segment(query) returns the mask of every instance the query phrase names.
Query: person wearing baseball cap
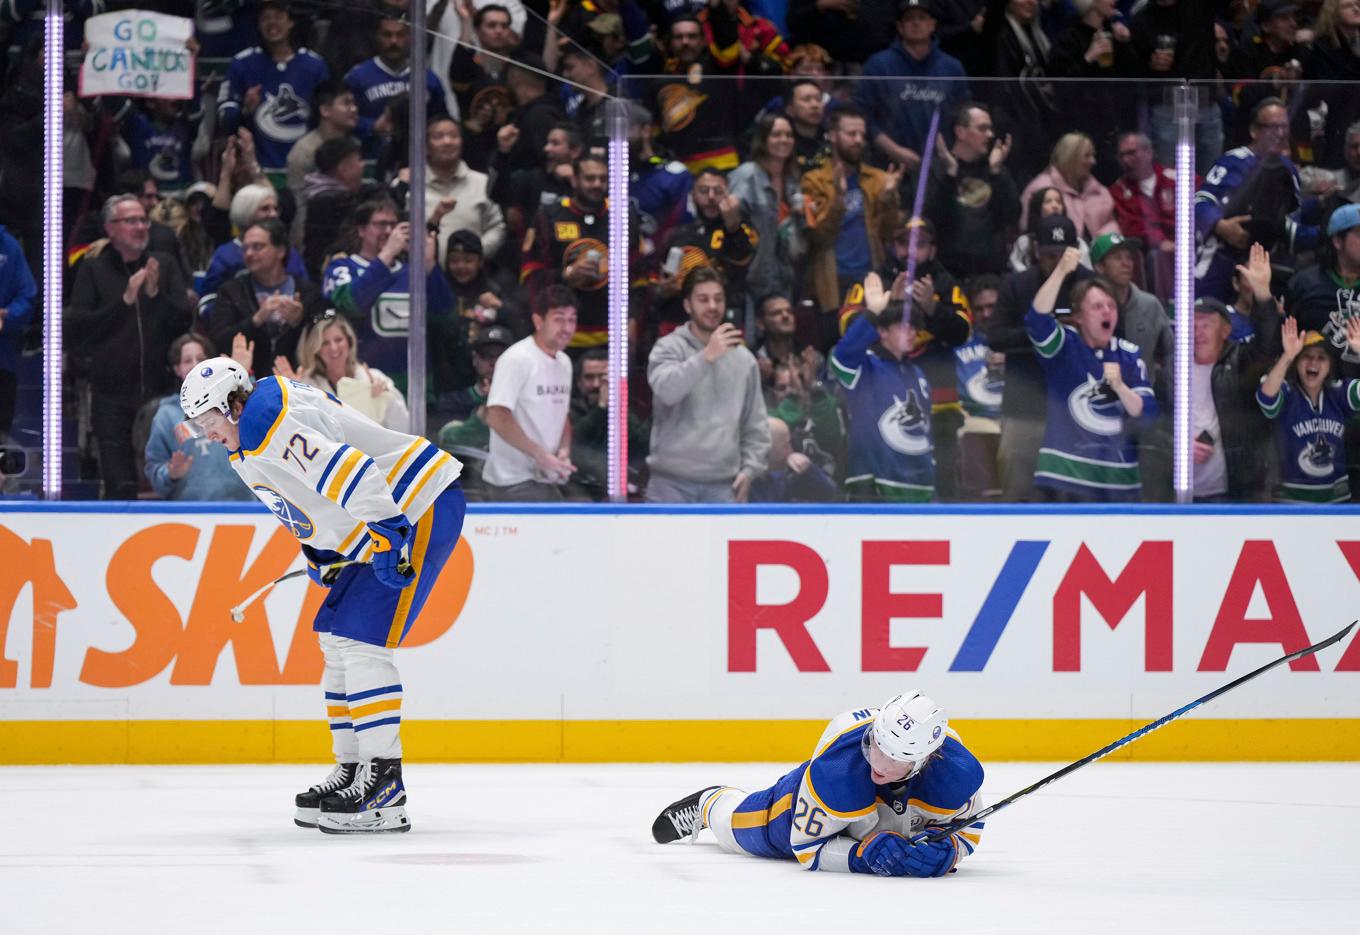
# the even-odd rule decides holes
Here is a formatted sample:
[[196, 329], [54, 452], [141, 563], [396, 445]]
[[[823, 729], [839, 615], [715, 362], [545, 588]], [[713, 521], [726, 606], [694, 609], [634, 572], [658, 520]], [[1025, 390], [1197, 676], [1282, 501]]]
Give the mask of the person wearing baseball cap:
[[[1289, 280], [1284, 290], [1285, 313], [1296, 318], [1301, 329], [1323, 334], [1335, 348], [1343, 348], [1346, 342], [1340, 329], [1343, 323], [1353, 316], [1352, 297], [1360, 295], [1360, 204], [1343, 204], [1332, 213], [1325, 226], [1326, 244], [1319, 254], [1319, 262], [1299, 269]], [[1351, 352], [1344, 352], [1348, 360]]]
[[[1081, 247], [1074, 224], [1066, 216], [1052, 215], [1040, 220], [1032, 246], [1034, 261], [1030, 267], [1003, 279], [992, 324], [987, 333], [988, 347], [1005, 355], [1005, 390], [1002, 400], [1002, 429], [998, 452], [1004, 501], [1028, 501], [1034, 499], [1034, 478], [1038, 452], [1044, 436], [1046, 420], [1046, 382], [1025, 328], [1025, 318], [1041, 285], [1050, 277], [1067, 247]], [[1066, 314], [1071, 308], [1070, 293], [1075, 285], [1094, 276], [1086, 265], [1079, 265], [1061, 284], [1054, 307], [1057, 314]]]
[[1244, 294], [1251, 296], [1251, 320], [1256, 336], [1252, 340], [1234, 341], [1234, 310], [1217, 298], [1203, 294], [1195, 300], [1193, 319], [1193, 368], [1191, 379], [1192, 488], [1196, 502], [1243, 502], [1260, 500], [1265, 494], [1266, 464], [1271, 452], [1266, 422], [1253, 397], [1262, 375], [1280, 353], [1280, 317], [1270, 290], [1272, 268], [1266, 251], [1258, 245], [1250, 251], [1247, 263], [1241, 269]]
[[891, 163], [913, 171], [919, 166], [929, 130], [932, 107], [922, 105], [922, 101], [935, 101], [943, 113], [949, 113], [967, 94], [964, 69], [959, 60], [941, 50], [935, 37], [938, 15], [934, 0], [897, 0], [896, 40], [887, 48], [871, 56], [864, 64], [864, 81], [857, 82], [854, 94], [855, 102], [865, 114], [869, 125], [869, 142]]

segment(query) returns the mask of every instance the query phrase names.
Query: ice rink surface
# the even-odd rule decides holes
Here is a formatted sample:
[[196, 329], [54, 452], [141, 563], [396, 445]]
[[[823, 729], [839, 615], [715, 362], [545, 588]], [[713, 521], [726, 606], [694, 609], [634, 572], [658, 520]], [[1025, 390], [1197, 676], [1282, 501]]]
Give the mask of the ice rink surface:
[[[405, 834], [335, 837], [293, 826], [291, 795], [325, 775], [326, 766], [0, 768], [0, 792], [9, 809], [0, 841], [0, 933], [42, 933], [365, 933], [833, 933], [1267, 933], [1357, 931], [1360, 922], [1360, 764], [1201, 765], [1097, 763], [990, 818], [981, 848], [954, 874], [936, 881], [803, 872], [795, 864], [723, 854], [706, 831], [695, 845], [656, 846], [649, 837], [650, 822], [664, 805], [707, 784], [724, 783], [756, 790], [782, 773], [779, 765], [411, 765], [405, 770], [413, 829]], [[994, 802], [1052, 771], [1056, 764], [988, 764], [983, 800]]]

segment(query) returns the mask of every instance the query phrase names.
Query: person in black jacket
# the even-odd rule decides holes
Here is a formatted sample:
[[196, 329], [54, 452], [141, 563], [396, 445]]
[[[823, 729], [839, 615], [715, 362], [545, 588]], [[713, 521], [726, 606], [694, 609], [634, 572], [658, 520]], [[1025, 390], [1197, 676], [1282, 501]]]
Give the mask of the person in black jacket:
[[1209, 296], [1198, 298], [1194, 310], [1194, 368], [1192, 386], [1207, 374], [1211, 393], [1191, 392], [1191, 431], [1193, 438], [1193, 488], [1196, 502], [1263, 500], [1266, 490], [1266, 468], [1272, 448], [1269, 427], [1253, 397], [1261, 378], [1281, 352], [1280, 317], [1270, 291], [1270, 263], [1264, 250], [1257, 244], [1244, 270], [1254, 298], [1251, 313], [1256, 336], [1241, 342], [1231, 341], [1231, 315], [1223, 303]]
[[925, 214], [933, 221], [940, 234], [939, 259], [954, 275], [965, 278], [984, 273], [1001, 274], [1007, 267], [1007, 242], [1020, 217], [1019, 189], [1005, 163], [1013, 141], [1009, 135], [997, 141], [990, 109], [980, 103], [963, 103], [954, 119], [952, 149], [937, 141], [937, 158], [932, 161]]
[[238, 331], [246, 338], [252, 357], [252, 374], [258, 378], [274, 373], [277, 358], [284, 357], [293, 369], [298, 368], [297, 347], [302, 330], [325, 313], [325, 301], [318, 286], [287, 273], [283, 262], [288, 252], [287, 231], [279, 220], [270, 219], [252, 224], [241, 236], [245, 270], [220, 287], [216, 304], [207, 323], [211, 339], [219, 346], [230, 347]]
[[148, 250], [149, 227], [145, 209], [136, 195], [125, 194], [112, 196], [101, 210], [108, 243], [97, 255], [87, 255], [80, 263], [64, 318], [65, 331], [75, 338], [73, 350], [90, 358], [91, 426], [97, 442], [104, 499], [137, 499], [138, 479], [131, 437], [137, 411], [149, 400], [173, 390], [163, 363], [172, 341], [190, 327], [190, 314], [185, 283], [174, 258]]

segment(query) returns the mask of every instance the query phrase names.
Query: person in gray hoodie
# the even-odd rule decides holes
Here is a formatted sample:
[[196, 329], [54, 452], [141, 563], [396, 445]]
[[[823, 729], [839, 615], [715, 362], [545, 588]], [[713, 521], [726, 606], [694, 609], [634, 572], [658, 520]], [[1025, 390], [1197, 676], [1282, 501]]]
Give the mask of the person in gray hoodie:
[[682, 290], [682, 303], [690, 320], [658, 341], [649, 355], [647, 376], [653, 395], [653, 420], [648, 463], [651, 475], [645, 498], [650, 502], [687, 503], [714, 502], [747, 502], [752, 482], [764, 472], [771, 440], [756, 357], [744, 346], [740, 330], [724, 320], [726, 304], [722, 281], [716, 271], [703, 266], [687, 275]]

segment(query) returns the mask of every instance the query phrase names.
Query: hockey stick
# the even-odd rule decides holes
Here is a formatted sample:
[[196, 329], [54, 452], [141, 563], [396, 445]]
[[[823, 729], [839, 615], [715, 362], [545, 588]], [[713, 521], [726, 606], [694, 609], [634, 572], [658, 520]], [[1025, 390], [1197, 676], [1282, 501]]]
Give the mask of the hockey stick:
[[[292, 579], [306, 575], [309, 571], [305, 568], [291, 571], [273, 580], [255, 591], [244, 601], [230, 609], [231, 620], [237, 623], [243, 622], [245, 611], [262, 596], [279, 584]], [[368, 563], [347, 560], [333, 563], [327, 566], [327, 574], [351, 565]], [[407, 577], [411, 577], [413, 569], [409, 561], [403, 559], [398, 565], [398, 571]]]
[[925, 841], [936, 842], [1008, 806], [1071, 773], [1110, 754], [1236, 687], [1284, 663], [1313, 654], [1338, 642], [1346, 636], [1360, 621], [1354, 621], [1339, 632], [1313, 645], [1286, 655], [1230, 682], [1146, 725], [1077, 761], [1070, 764], [971, 816], [953, 821], [930, 834]]

